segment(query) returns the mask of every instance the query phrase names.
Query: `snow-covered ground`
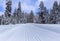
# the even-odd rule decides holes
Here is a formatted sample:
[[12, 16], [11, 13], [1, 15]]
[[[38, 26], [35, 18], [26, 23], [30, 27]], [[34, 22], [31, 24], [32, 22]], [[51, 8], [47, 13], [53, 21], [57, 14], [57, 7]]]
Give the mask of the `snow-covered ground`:
[[0, 28], [0, 41], [60, 41], [60, 25], [58, 24], [35, 24], [29, 23], [31, 24], [27, 23], [29, 24], [24, 24], [10, 25], [1, 25]]

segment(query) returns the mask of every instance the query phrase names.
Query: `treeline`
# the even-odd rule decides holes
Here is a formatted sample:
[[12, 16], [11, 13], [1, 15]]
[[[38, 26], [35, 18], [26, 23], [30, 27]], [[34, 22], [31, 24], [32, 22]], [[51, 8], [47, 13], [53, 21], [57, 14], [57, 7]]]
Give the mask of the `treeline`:
[[51, 8], [49, 12], [48, 10], [44, 5], [43, 1], [41, 1], [39, 5], [38, 11], [35, 16], [33, 11], [32, 10], [29, 14], [26, 12], [22, 12], [21, 8], [21, 4], [22, 5], [20, 1], [18, 4], [18, 8], [14, 10], [13, 14], [11, 13], [12, 11], [12, 6], [11, 8], [12, 2], [11, 0], [9, 0], [8, 2], [7, 0], [6, 7], [4, 14], [5, 15], [0, 16], [0, 24], [3, 25], [9, 24], [13, 24], [26, 23], [34, 23], [47, 24], [60, 24], [60, 2], [59, 5], [57, 1], [54, 1], [54, 3], [52, 9]]

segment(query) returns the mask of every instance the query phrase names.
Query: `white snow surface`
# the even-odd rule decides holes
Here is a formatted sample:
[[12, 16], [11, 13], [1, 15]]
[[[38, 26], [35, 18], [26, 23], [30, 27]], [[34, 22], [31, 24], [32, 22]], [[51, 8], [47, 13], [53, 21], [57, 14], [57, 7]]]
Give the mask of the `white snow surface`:
[[58, 24], [38, 24], [30, 23], [26, 23], [28, 24], [24, 24], [10, 25], [0, 25], [0, 41], [60, 41], [60, 25]]

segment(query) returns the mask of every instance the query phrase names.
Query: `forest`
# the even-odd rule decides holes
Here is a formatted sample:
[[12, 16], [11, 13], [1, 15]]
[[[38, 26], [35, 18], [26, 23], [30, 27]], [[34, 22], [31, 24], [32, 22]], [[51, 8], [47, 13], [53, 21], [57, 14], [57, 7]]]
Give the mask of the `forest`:
[[44, 2], [42, 0], [39, 5], [38, 11], [35, 16], [33, 11], [32, 9], [30, 13], [24, 12], [22, 12], [21, 5], [22, 5], [20, 1], [18, 4], [18, 8], [14, 10], [13, 15], [12, 12], [12, 6], [11, 8], [12, 4], [12, 1], [10, 0], [6, 2], [6, 6], [5, 10], [4, 15], [0, 16], [0, 25], [3, 25], [14, 24], [27, 23], [33, 23], [46, 24], [60, 24], [60, 3], [59, 3], [56, 1], [54, 1], [52, 9], [51, 8], [49, 12], [47, 8], [47, 7], [44, 6]]

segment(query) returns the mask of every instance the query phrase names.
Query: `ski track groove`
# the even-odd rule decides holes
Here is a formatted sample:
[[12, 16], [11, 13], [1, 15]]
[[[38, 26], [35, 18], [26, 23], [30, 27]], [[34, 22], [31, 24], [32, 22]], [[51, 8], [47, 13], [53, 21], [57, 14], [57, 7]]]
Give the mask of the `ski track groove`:
[[[13, 38], [15, 38], [15, 41], [43, 41], [46, 40], [46, 41], [50, 41], [52, 39], [52, 41], [54, 41], [55, 38], [55, 41], [57, 40], [57, 41], [59, 41], [59, 38], [60, 38], [60, 33], [58, 33], [58, 31], [52, 30], [47, 28], [44, 28], [44, 27], [48, 27], [44, 25], [44, 26], [43, 25], [36, 25], [36, 24], [23, 24], [19, 26], [19, 25], [11, 26], [11, 27], [15, 27], [5, 31], [3, 33], [0, 33], [0, 40], [3, 41], [5, 40], [5, 41], [14, 41], [14, 39]], [[21, 39], [17, 40], [21, 36]], [[50, 25], [50, 27], [53, 27]], [[58, 39], [56, 39], [56, 36]], [[1, 36], [3, 34], [3, 36]], [[21, 36], [22, 34], [23, 36]], [[21, 40], [23, 38], [23, 40]], [[52, 35], [49, 35], [52, 34]], [[7, 37], [7, 38], [4, 38]], [[4, 39], [4, 40], [1, 40]], [[20, 35], [18, 36], [18, 35]], [[49, 37], [47, 38], [47, 37]], [[1, 38], [3, 38], [1, 39]], [[58, 25], [57, 25], [58, 26]], [[17, 27], [16, 27], [17, 26]], [[55, 36], [55, 37], [54, 37]], [[46, 37], [46, 38], [45, 37]], [[17, 38], [17, 39], [16, 38]], [[7, 39], [7, 40], [6, 40]]]

